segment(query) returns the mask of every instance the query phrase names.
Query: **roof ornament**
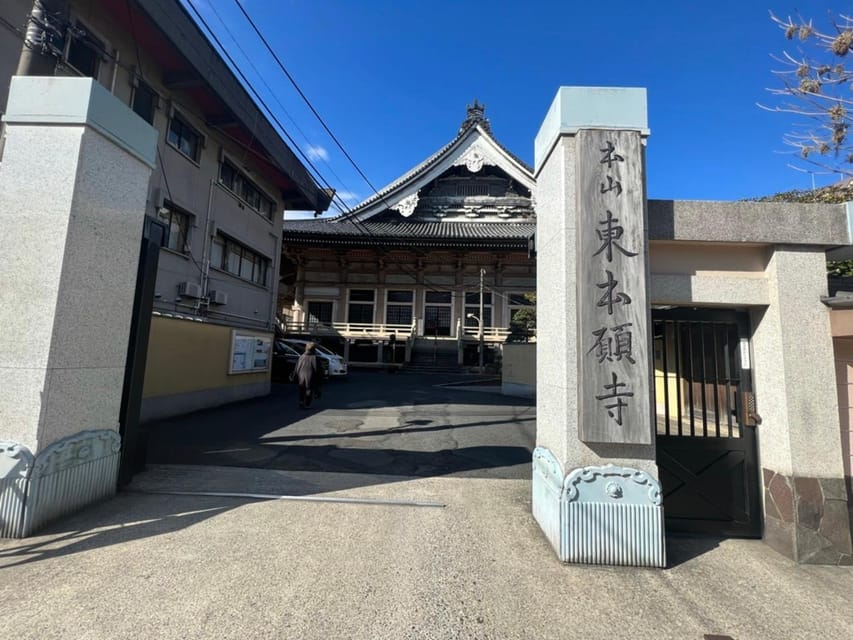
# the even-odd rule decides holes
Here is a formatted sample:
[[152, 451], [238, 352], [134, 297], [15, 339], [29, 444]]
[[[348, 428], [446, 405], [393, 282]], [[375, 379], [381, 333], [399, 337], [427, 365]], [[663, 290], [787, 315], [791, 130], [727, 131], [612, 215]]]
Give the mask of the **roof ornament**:
[[485, 109], [485, 105], [481, 104], [475, 98], [473, 105], [467, 105], [466, 114], [466, 118], [461, 125], [458, 134], [461, 134], [468, 129], [479, 124], [487, 133], [491, 134], [491, 129], [489, 120], [484, 115]]
[[396, 210], [404, 217], [408, 217], [413, 214], [419, 200], [419, 194], [416, 192], [404, 198], [392, 208]]

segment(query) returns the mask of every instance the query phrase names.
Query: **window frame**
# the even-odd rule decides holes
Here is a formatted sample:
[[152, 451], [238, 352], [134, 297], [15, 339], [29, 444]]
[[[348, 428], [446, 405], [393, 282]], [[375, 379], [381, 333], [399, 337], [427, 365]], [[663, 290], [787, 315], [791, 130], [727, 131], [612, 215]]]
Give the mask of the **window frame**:
[[[228, 274], [243, 281], [266, 289], [270, 289], [270, 274], [272, 270], [273, 260], [267, 256], [223, 233], [219, 232], [211, 239], [210, 266], [218, 271]], [[217, 265], [213, 259], [215, 246], [221, 246], [219, 263]], [[247, 263], [251, 264], [252, 272], [248, 277], [242, 274], [243, 266]], [[229, 258], [233, 255], [237, 256], [236, 271], [231, 268]], [[262, 277], [262, 281], [258, 281], [258, 277]]]
[[[195, 127], [190, 122], [188, 118], [178, 111], [173, 109], [168, 122], [165, 133], [165, 143], [186, 158], [195, 164], [199, 166], [202, 150], [205, 145], [205, 136]], [[183, 134], [183, 129], [187, 129], [196, 136], [195, 156], [188, 154], [177, 144], [171, 140], [173, 122], [180, 122], [182, 129], [180, 134]]]
[[[377, 297], [375, 288], [353, 287], [347, 289], [347, 309], [346, 320], [348, 324], [367, 324], [374, 325], [376, 321]], [[363, 307], [370, 306], [371, 310], [371, 318], [369, 322], [355, 322], [350, 320], [351, 308], [353, 304], [358, 305]], [[352, 300], [352, 293], [355, 291], [371, 291], [374, 297], [371, 301], [361, 300]]]
[[[268, 192], [247, 176], [245, 172], [238, 168], [230, 158], [223, 154], [220, 163], [218, 181], [223, 187], [247, 206], [266, 219], [272, 221], [279, 206], [278, 201], [270, 196]], [[223, 173], [226, 165], [232, 175], [231, 184], [223, 178]], [[258, 205], [254, 204], [250, 199], [249, 195], [258, 197]], [[267, 205], [269, 210], [265, 211], [263, 205]]]
[[331, 326], [334, 321], [335, 305], [335, 300], [311, 298], [305, 300], [303, 305], [304, 311], [304, 322], [305, 328], [309, 328], [311, 326], [311, 313], [310, 306], [312, 303], [325, 305], [326, 304], [330, 305], [329, 321], [327, 323], [318, 318], [317, 323], [319, 324]]
[[[160, 94], [136, 72], [131, 75], [132, 80], [131, 83], [132, 88], [129, 103], [131, 110], [144, 120], [153, 126], [156, 114], [160, 106]], [[137, 111], [135, 107], [137, 98], [142, 87], [146, 88], [151, 95], [151, 105], [150, 120]]]
[[[405, 325], [410, 326], [415, 316], [415, 304], [416, 294], [414, 289], [386, 289], [384, 298], [385, 306], [385, 325]], [[389, 308], [393, 306], [396, 307], [408, 307], [410, 318], [407, 323], [395, 322], [390, 322], [388, 315]], [[393, 292], [406, 292], [411, 294], [411, 302], [398, 302], [389, 300], [390, 294]]]
[[[191, 229], [195, 226], [194, 222], [195, 216], [190, 212], [176, 205], [170, 201], [165, 200], [161, 206], [157, 208], [157, 219], [162, 222], [166, 222], [167, 230], [165, 244], [161, 248], [178, 254], [184, 256], [191, 254]], [[183, 244], [177, 248], [172, 246], [172, 219], [177, 216], [184, 219], [183, 232]], [[167, 210], [169, 215], [167, 220], [163, 210]]]
[[[109, 60], [108, 48], [110, 42], [96, 31], [90, 28], [86, 23], [74, 17], [73, 22], [75, 30], [83, 32], [83, 36], [76, 36], [71, 29], [65, 44], [62, 54], [62, 63], [82, 77], [89, 77], [99, 82], [103, 63]], [[91, 75], [85, 72], [71, 61], [71, 49], [74, 42], [78, 42], [91, 51], [95, 57], [95, 68]], [[93, 41], [94, 47], [87, 43], [87, 39]]]
[[[468, 317], [469, 312], [479, 317], [479, 297], [480, 293], [478, 289], [477, 291], [465, 291], [463, 297], [463, 311], [464, 315], [463, 322], [463, 327], [478, 329], [479, 325], [476, 321]], [[486, 317], [482, 319], [484, 329], [494, 327], [494, 303], [495, 295], [490, 291], [483, 291], [483, 315]], [[476, 302], [472, 304], [468, 300], [469, 296], [476, 298]]]

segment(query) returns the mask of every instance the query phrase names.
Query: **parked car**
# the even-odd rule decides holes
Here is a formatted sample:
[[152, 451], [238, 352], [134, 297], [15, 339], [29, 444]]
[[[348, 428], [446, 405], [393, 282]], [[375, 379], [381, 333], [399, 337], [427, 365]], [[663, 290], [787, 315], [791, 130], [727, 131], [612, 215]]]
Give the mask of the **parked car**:
[[[304, 349], [297, 346], [290, 345], [281, 340], [275, 340], [273, 351], [272, 374], [272, 380], [276, 382], [285, 382], [289, 381], [290, 376], [294, 369], [299, 356], [303, 353]], [[321, 357], [319, 361], [324, 379], [329, 377], [329, 363]]]
[[[324, 371], [324, 375], [333, 377], [346, 376], [348, 372], [348, 363], [343, 357], [320, 344], [315, 342], [316, 352], [320, 359], [321, 363], [325, 364]], [[303, 353], [308, 340], [294, 339], [289, 338], [283, 340], [286, 344], [299, 353]]]
[[276, 382], [286, 382], [293, 371], [300, 354], [290, 346], [279, 340], [275, 340], [273, 348], [272, 373], [272, 380]]

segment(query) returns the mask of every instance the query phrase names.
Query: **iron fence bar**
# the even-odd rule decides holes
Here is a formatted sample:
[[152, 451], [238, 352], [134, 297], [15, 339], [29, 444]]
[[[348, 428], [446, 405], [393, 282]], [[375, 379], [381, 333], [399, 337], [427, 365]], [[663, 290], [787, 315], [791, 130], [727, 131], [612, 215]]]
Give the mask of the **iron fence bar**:
[[[655, 433], [658, 432], [658, 398], [657, 375], [653, 375], [654, 392], [652, 395], [652, 402], [653, 408], [652, 415], [654, 416], [655, 426]], [[654, 337], [657, 333], [658, 327], [663, 325], [663, 321], [652, 318], [652, 350], [654, 353]], [[652, 371], [654, 374], [654, 367], [652, 367]]]
[[673, 324], [674, 332], [676, 387], [676, 407], [678, 426], [678, 435], [682, 436], [683, 427], [682, 426], [682, 421], [681, 378], [681, 374], [680, 367], [682, 351], [680, 342], [681, 327], [681, 323], [675, 321]]
[[693, 356], [694, 346], [692, 324], [686, 323], [687, 327], [689, 347], [688, 349], [689, 359], [690, 381], [688, 388], [688, 395], [690, 419], [690, 435], [691, 437], [695, 435], [695, 421], [694, 398], [693, 388], [695, 381], [694, 358]]
[[731, 391], [732, 387], [731, 383], [733, 370], [732, 369], [733, 362], [730, 354], [732, 325], [725, 325], [726, 329], [724, 334], [725, 338], [724, 349], [724, 361], [726, 388], [726, 410], [728, 429], [728, 437], [733, 437], [733, 432], [731, 398]]
[[707, 437], [708, 433], [707, 424], [707, 382], [706, 367], [707, 363], [705, 345], [705, 325], [699, 323], [700, 337], [700, 353], [702, 368], [701, 392], [702, 410], [702, 416], [703, 436]]
[[713, 393], [714, 407], [715, 437], [720, 438], [720, 433], [719, 397], [719, 371], [718, 342], [717, 335], [720, 325], [716, 324], [711, 324], [714, 377], [714, 384]]

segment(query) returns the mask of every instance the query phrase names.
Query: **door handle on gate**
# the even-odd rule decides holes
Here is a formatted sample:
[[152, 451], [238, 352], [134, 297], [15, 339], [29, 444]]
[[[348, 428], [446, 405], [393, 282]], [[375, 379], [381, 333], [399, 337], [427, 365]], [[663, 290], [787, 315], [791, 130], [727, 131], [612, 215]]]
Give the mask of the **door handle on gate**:
[[750, 391], [744, 391], [742, 395], [745, 418], [744, 422], [748, 426], [757, 426], [761, 424], [762, 420], [761, 416], [757, 413], [754, 393]]

